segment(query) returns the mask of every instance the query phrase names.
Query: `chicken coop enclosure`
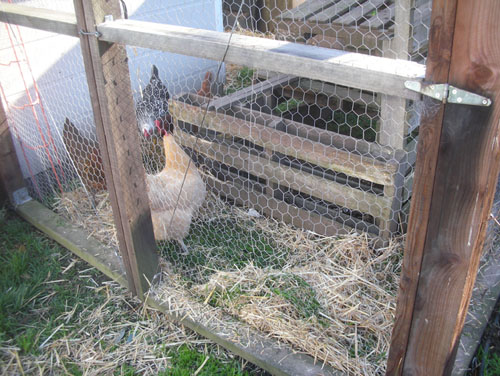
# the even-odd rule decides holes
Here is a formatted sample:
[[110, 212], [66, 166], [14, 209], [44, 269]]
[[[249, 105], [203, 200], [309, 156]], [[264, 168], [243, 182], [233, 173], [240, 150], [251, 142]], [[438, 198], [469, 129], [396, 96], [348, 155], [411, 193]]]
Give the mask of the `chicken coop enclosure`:
[[[425, 239], [444, 224], [431, 225], [432, 209], [456, 218], [447, 206], [436, 207], [441, 187], [455, 179], [464, 179], [467, 193], [474, 192], [476, 178], [496, 182], [497, 169], [487, 170], [491, 156], [477, 152], [496, 128], [490, 104], [499, 86], [466, 87], [484, 96], [473, 116], [479, 124], [491, 124], [473, 136], [464, 130], [473, 153], [446, 152], [438, 165], [436, 139], [446, 139], [447, 131], [435, 131], [443, 122], [443, 108], [459, 105], [422, 97], [427, 82], [447, 83], [442, 66], [449, 66], [455, 18], [469, 11], [484, 19], [485, 8], [427, 0], [283, 0], [101, 1], [33, 0], [0, 2], [0, 83], [3, 111], [12, 139], [10, 174], [18, 176], [16, 189], [24, 186], [48, 221], [66, 229], [57, 236], [67, 239], [86, 258], [166, 314], [276, 374], [399, 374], [422, 366], [418, 360], [430, 355], [421, 349], [420, 314], [425, 315], [415, 301], [433, 289], [428, 280], [424, 247], [434, 243]], [[447, 255], [461, 276], [443, 309], [458, 319], [436, 345], [441, 349], [429, 364], [435, 369], [449, 369], [469, 299], [480, 253], [476, 251], [485, 235], [482, 220], [493, 198], [482, 193], [485, 203], [480, 210], [465, 210], [454, 231], [467, 227], [468, 244], [460, 262]], [[458, 168], [449, 160], [484, 161], [469, 175], [436, 172]], [[17, 205], [35, 205], [19, 201], [21, 189], [12, 194]], [[417, 145], [421, 166], [432, 166], [418, 170]], [[460, 148], [462, 140], [449, 136]], [[90, 240], [96, 249], [81, 244]], [[458, 195], [467, 209], [468, 199]]]

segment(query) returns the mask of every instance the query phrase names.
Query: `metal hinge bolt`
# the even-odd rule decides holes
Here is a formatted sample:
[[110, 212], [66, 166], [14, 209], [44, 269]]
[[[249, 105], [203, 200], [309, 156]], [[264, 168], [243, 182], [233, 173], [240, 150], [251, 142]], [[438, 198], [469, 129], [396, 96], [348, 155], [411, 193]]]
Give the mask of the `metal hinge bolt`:
[[460, 89], [448, 84], [428, 84], [418, 81], [406, 81], [404, 86], [408, 89], [414, 91], [441, 101], [444, 103], [454, 103], [471, 105], [482, 106], [491, 106], [491, 100], [483, 96]]

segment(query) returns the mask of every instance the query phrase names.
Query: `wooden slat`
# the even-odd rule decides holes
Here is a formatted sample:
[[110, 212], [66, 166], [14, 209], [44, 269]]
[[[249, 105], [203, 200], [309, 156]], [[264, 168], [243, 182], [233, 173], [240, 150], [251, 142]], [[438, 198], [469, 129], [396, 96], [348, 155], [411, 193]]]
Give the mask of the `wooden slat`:
[[230, 147], [226, 145], [197, 138], [184, 132], [176, 132], [181, 144], [219, 162], [246, 172], [263, 179], [268, 179], [270, 182], [291, 188], [295, 190], [352, 210], [357, 210], [375, 217], [379, 217], [383, 215], [384, 208], [391, 206], [391, 199], [360, 190], [315, 176], [292, 168], [280, 166], [280, 164], [265, 158], [254, 155], [239, 149]]
[[66, 35], [76, 37], [78, 37], [78, 32], [75, 14], [51, 10], [47, 9], [24, 6], [16, 4], [12, 4], [1, 2], [0, 5], [0, 21], [8, 23], [37, 29]]
[[341, 24], [347, 26], [351, 25], [356, 27], [356, 23], [366, 15], [375, 10], [380, 6], [384, 4], [385, 0], [372, 0], [359, 4], [357, 7], [352, 9], [341, 17], [335, 20], [335, 23]]
[[281, 19], [300, 20], [306, 19], [317, 13], [322, 11], [333, 4], [333, 1], [327, 2], [323, 0], [307, 0], [298, 6], [294, 8], [282, 13], [280, 16]]
[[412, 323], [403, 372], [409, 374], [451, 374], [454, 360], [477, 272], [500, 168], [500, 145], [498, 141], [500, 130], [500, 49], [497, 44], [500, 37], [500, 3], [496, 0], [474, 1], [458, 0], [449, 77], [450, 84], [475, 93], [480, 93], [491, 98], [494, 104], [490, 107], [481, 107], [447, 103], [445, 110], [426, 239], [417, 292], [418, 303], [414, 307]]
[[[377, 57], [281, 41], [234, 34], [231, 39], [231, 47], [227, 51], [225, 62], [236, 64], [329, 82], [356, 88], [397, 95], [409, 99], [418, 99], [420, 95], [405, 88], [404, 81], [411, 79], [419, 80], [423, 76], [425, 67], [417, 63]], [[170, 25], [130, 20], [118, 20], [99, 25], [98, 30], [102, 33], [101, 40], [147, 48], [151, 48], [220, 61], [226, 51], [229, 35], [225, 33]]]
[[[142, 161], [133, 100], [127, 62], [128, 57], [124, 46], [112, 45], [98, 41], [94, 36], [81, 36], [81, 44], [88, 84], [92, 102], [97, 135], [108, 187], [120, 249], [127, 273], [129, 286], [138, 296], [143, 297], [158, 267], [157, 256], [145, 179], [145, 173]], [[112, 14], [116, 19], [121, 15], [118, 1], [103, 2], [98, 0], [87, 1], [74, 0], [78, 23], [81, 28], [90, 32], [95, 31], [95, 24], [101, 22], [105, 15]]]
[[308, 21], [325, 23], [334, 21], [345, 14], [349, 12], [351, 8], [355, 6], [359, 6], [359, 0], [342, 0], [337, 2], [333, 5], [316, 14], [312, 17], [308, 19]]
[[[226, 62], [298, 76], [384, 93], [389, 93], [409, 99], [418, 99], [419, 95], [405, 88], [404, 81], [411, 79], [419, 80], [424, 74], [425, 66], [412, 62], [403, 62], [355, 53], [346, 53], [342, 51], [243, 35], [232, 35], [231, 48], [227, 51]], [[102, 35], [99, 40], [155, 49], [215, 60], [221, 60], [225, 54], [229, 36], [227, 33], [132, 20], [119, 20], [98, 25], [97, 29]], [[31, 20], [30, 27], [45, 27], [48, 23], [39, 24], [33, 14], [24, 18]], [[360, 35], [361, 43], [367, 45], [369, 39], [374, 36], [374, 32], [370, 30], [371, 35]], [[51, 10], [51, 14], [63, 17], [62, 13]], [[11, 23], [22, 22], [18, 19], [11, 18]], [[349, 34], [346, 38], [353, 40], [353, 36]], [[58, 31], [55, 27], [52, 31]]]
[[91, 265], [95, 267], [107, 276], [125, 287], [129, 287], [125, 273], [125, 269], [122, 261], [117, 255], [114, 249], [108, 248], [77, 226], [68, 222], [63, 218], [35, 200], [31, 200], [16, 207], [16, 212], [24, 219], [30, 223], [35, 227]]
[[291, 224], [296, 227], [311, 231], [326, 236], [332, 236], [350, 233], [354, 230], [346, 225], [327, 218], [318, 214], [299, 208], [276, 199], [267, 195], [248, 190], [244, 187], [235, 185], [228, 182], [222, 182], [208, 175], [204, 175], [208, 186], [216, 192], [230, 198], [240, 205], [251, 207], [265, 215], [272, 217], [278, 221]]
[[[402, 375], [403, 367], [416, 298], [416, 294], [424, 249], [426, 234], [430, 217], [430, 209], [436, 169], [443, 117], [444, 106], [424, 96], [424, 105], [434, 110], [424, 112], [420, 129], [413, 195], [402, 270], [398, 295], [396, 317], [391, 340], [391, 344], [387, 366], [387, 375]], [[451, 58], [451, 53], [455, 24], [456, 1], [434, 0], [433, 7], [426, 76], [426, 81], [443, 83], [448, 81]]]
[[377, 11], [375, 16], [368, 18], [360, 25], [365, 26], [375, 29], [379, 29], [384, 28], [388, 24], [392, 24], [388, 27], [393, 28], [395, 10], [394, 8], [394, 4], [392, 4], [387, 7], [383, 9]]
[[267, 80], [254, 84], [223, 97], [213, 100], [210, 104], [210, 110], [220, 110], [231, 106], [240, 102], [246, 101], [261, 94], [266, 91], [271, 90], [276, 86], [294, 82], [298, 78], [288, 75], [277, 75]]
[[[384, 185], [393, 181], [391, 176], [397, 169], [397, 163], [386, 163], [367, 157], [360, 156], [315, 142], [268, 128], [259, 124], [247, 122], [228, 115], [208, 111], [205, 117], [204, 127], [223, 133], [246, 139], [270, 150], [291, 156], [322, 167]], [[201, 125], [204, 113], [200, 107], [174, 102], [171, 108], [173, 116], [179, 120], [192, 124]]]
[[291, 120], [287, 119], [283, 119], [277, 116], [263, 113], [241, 106], [233, 106], [233, 110], [232, 114], [237, 117], [252, 122], [256, 122], [260, 124], [268, 126], [272, 123], [281, 123], [288, 133], [308, 139], [315, 142], [319, 142], [327, 146], [333, 146], [339, 149], [359, 155], [363, 155], [380, 161], [387, 162], [394, 161], [395, 150], [391, 148], [382, 146], [375, 143], [362, 140], [352, 137], [321, 129]]
[[24, 186], [24, 181], [20, 166], [17, 157], [8, 124], [6, 114], [4, 110], [2, 101], [0, 101], [0, 207], [4, 204], [5, 199], [14, 204], [13, 193]]

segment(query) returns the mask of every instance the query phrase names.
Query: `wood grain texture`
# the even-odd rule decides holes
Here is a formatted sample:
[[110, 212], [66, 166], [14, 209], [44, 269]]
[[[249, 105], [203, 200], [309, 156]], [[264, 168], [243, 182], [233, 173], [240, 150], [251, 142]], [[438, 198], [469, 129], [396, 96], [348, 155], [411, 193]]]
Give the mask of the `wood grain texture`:
[[4, 110], [2, 102], [0, 100], [0, 206], [7, 200], [13, 203], [13, 192], [25, 186], [24, 181], [15, 150], [7, 120], [6, 114]]
[[[125, 266], [131, 290], [141, 298], [145, 294], [158, 267], [157, 256], [145, 179], [145, 173], [141, 158], [133, 98], [131, 88], [125, 47], [99, 42], [92, 36], [81, 36], [81, 43], [89, 89], [91, 95], [97, 134], [107, 181], [121, 253]], [[90, 2], [79, 0], [75, 0], [75, 7], [78, 23], [84, 31], [95, 31], [95, 25], [103, 20], [105, 15], [111, 14], [116, 18], [120, 17], [118, 0], [105, 2], [94, 0]]]
[[77, 22], [74, 14], [27, 6], [2, 2], [0, 5], [0, 21], [4, 22], [37, 29], [66, 35], [76, 37], [78, 36]]
[[369, 214], [375, 217], [382, 217], [384, 209], [391, 206], [391, 199], [368, 192], [363, 191], [298, 170], [294, 168], [284, 167], [278, 163], [264, 157], [252, 154], [247, 151], [210, 141], [199, 139], [184, 132], [177, 132], [176, 136], [181, 144], [219, 162], [275, 183], [335, 204], [343, 207]]
[[[418, 80], [422, 79], [425, 67], [420, 64], [408, 61], [403, 61], [300, 44], [235, 34], [231, 37], [231, 47], [227, 52], [225, 62], [297, 76], [335, 83], [356, 88], [400, 96], [409, 99], [418, 99], [419, 95], [405, 88], [404, 81], [411, 79]], [[100, 40], [162, 50], [192, 56], [220, 61], [225, 53], [229, 35], [225, 33], [178, 26], [131, 20], [118, 20], [98, 25], [97, 30], [102, 33]]]
[[491, 98], [494, 104], [490, 108], [451, 104], [446, 105], [435, 181], [423, 259], [404, 368], [404, 372], [413, 375], [450, 374], [474, 283], [484, 240], [488, 217], [491, 209], [500, 167], [500, 147], [499, 142], [500, 122], [500, 47], [498, 43], [500, 36], [500, 26], [497, 21], [500, 16], [500, 2], [493, 0], [474, 2], [459, 0], [457, 10], [449, 80], [450, 84]]
[[[438, 156], [438, 152], [444, 111], [444, 106], [424, 96], [424, 106], [426, 110], [421, 121], [411, 209], [398, 296], [395, 322], [392, 335], [386, 374], [391, 375], [402, 375], [403, 367], [410, 331], [425, 243], [425, 236], [428, 226]], [[448, 75], [450, 69], [457, 1], [435, 0], [433, 4], [426, 74], [426, 81], [443, 83], [448, 81]]]
[[205, 119], [204, 127], [223, 133], [246, 139], [270, 150], [281, 153], [339, 172], [384, 185], [392, 182], [392, 175], [398, 168], [396, 161], [383, 162], [367, 156], [356, 155], [339, 149], [263, 126], [259, 124], [247, 122], [224, 114], [208, 111], [205, 117], [203, 110], [199, 107], [186, 104], [173, 102], [171, 107], [172, 115], [179, 120], [192, 124], [201, 124], [204, 117]]

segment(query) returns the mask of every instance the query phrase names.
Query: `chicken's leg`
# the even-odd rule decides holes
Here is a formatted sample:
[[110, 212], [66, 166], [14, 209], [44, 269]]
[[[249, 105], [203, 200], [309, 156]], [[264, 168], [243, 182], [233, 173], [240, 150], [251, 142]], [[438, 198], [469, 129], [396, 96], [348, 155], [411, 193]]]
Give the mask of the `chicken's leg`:
[[183, 251], [181, 254], [182, 255], [187, 255], [189, 254], [189, 250], [182, 239], [181, 239], [179, 240], [178, 241], [178, 242], [181, 247]]

